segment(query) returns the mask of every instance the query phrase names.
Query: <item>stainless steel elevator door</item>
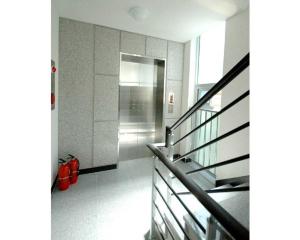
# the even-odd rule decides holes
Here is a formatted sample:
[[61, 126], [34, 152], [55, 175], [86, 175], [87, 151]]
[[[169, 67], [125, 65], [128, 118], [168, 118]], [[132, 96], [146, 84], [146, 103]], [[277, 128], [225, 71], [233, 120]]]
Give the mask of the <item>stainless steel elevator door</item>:
[[122, 54], [121, 61], [119, 95], [120, 93], [119, 112], [119, 160], [127, 160], [146, 157], [151, 155], [150, 151], [146, 148], [146, 143], [153, 143], [161, 140], [163, 101], [164, 71], [164, 61], [160, 61], [147, 58]]

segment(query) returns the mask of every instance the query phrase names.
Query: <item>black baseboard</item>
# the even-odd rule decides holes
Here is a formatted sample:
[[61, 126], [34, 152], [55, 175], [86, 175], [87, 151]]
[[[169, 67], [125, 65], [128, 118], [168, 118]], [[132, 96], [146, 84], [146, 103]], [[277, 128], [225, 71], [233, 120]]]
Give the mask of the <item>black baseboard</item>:
[[216, 180], [216, 187], [218, 187], [226, 184], [230, 184], [234, 186], [235, 186], [245, 183], [249, 183], [249, 176], [242, 176], [240, 177], [232, 178]]
[[[109, 170], [115, 169], [117, 168], [117, 164], [111, 164], [113, 165], [108, 165], [104, 166], [96, 167], [84, 169], [80, 169], [79, 171], [79, 175], [83, 174], [87, 174], [97, 172]], [[56, 186], [58, 179], [58, 175], [57, 175], [52, 185], [51, 190], [51, 194], [52, 194]]]
[[51, 194], [52, 194], [54, 190], [58, 179], [58, 175], [57, 174], [51, 188]]
[[82, 169], [79, 170], [79, 175], [93, 173], [97, 172], [110, 170], [115, 169], [117, 168], [117, 164], [111, 164], [113, 165], [109, 165], [97, 167]]

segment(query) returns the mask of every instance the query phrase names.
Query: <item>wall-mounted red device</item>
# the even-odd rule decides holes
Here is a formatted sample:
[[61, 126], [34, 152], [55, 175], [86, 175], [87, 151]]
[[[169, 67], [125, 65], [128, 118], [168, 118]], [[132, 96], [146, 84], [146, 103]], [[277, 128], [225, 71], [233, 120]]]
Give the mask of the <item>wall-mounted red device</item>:
[[55, 108], [55, 76], [56, 70], [55, 63], [52, 59], [51, 61], [51, 110], [54, 110]]

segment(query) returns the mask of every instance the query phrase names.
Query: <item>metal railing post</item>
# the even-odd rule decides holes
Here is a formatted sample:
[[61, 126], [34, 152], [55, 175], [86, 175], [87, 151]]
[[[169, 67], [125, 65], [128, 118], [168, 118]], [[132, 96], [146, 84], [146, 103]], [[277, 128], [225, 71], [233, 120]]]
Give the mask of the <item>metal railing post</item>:
[[[173, 147], [174, 141], [174, 134], [172, 130], [167, 125], [166, 130], [166, 146], [168, 150], [168, 155], [167, 153], [168, 158], [171, 162], [173, 161], [174, 149], [174, 145]], [[167, 189], [167, 202], [170, 206], [171, 204], [172, 198], [172, 194], [170, 189], [168, 187]], [[174, 176], [171, 171], [170, 171], [167, 177], [167, 181], [170, 186], [172, 186], [172, 180]]]
[[152, 189], [151, 206], [151, 226], [149, 240], [154, 240], [156, 239], [155, 234], [155, 227], [154, 218], [155, 216], [154, 211], [155, 211], [154, 206], [155, 197], [154, 193], [155, 191], [154, 187], [155, 183], [155, 162], [157, 158], [158, 157], [153, 157], [152, 170]]
[[171, 129], [167, 126], [166, 125], [165, 139], [165, 147], [167, 147], [168, 149], [169, 143], [170, 139], [169, 141], [169, 135], [171, 131]]
[[[222, 226], [234, 239], [238, 239], [249, 240], [249, 230], [230, 214], [204, 190], [193, 180], [186, 176], [186, 174], [181, 170], [172, 162], [168, 159], [164, 152], [160, 149], [161, 145], [157, 144], [146, 144], [149, 148], [158, 158], [161, 163], [176, 177], [176, 181], [180, 181], [191, 194], [193, 194], [196, 199], [205, 207], [208, 212], [210, 212], [216, 221], [219, 222]], [[216, 222], [215, 222], [214, 226], [216, 226]]]
[[174, 141], [174, 134], [172, 130], [167, 125], [166, 130], [166, 146], [168, 150], [168, 159], [169, 157], [170, 161], [173, 161], [174, 149], [174, 145], [173, 147]]
[[[173, 218], [184, 234], [185, 239], [191, 239], [185, 227], [182, 225], [170, 206], [174, 196], [200, 228], [205, 236], [201, 234], [201, 239], [205, 237], [206, 240], [225, 239], [238, 239], [249, 240], [249, 230], [227, 211], [213, 198], [209, 195], [209, 191], [204, 189], [192, 179], [186, 176], [189, 174], [199, 172], [208, 169], [215, 168], [248, 159], [250, 154], [246, 154], [225, 160], [221, 163], [213, 163], [209, 162], [208, 166], [197, 169], [190, 170], [189, 172], [183, 173], [182, 169], [175, 164], [190, 155], [201, 150], [207, 155], [205, 149], [209, 147], [208, 156], [210, 160], [211, 154], [211, 147], [218, 142], [235, 134], [249, 127], [251, 122], [247, 122], [221, 135], [218, 134], [219, 122], [219, 116], [245, 98], [249, 95], [249, 90], [244, 93], [225, 106], [219, 111], [207, 118], [197, 126], [174, 142], [174, 131], [179, 127], [206, 103], [232, 81], [249, 66], [249, 52], [237, 64], [186, 112], [170, 127], [166, 126], [165, 139], [165, 144], [147, 144], [148, 148], [157, 156], [157, 160], [162, 163], [168, 172], [164, 171], [161, 174], [158, 168], [152, 169], [157, 171], [157, 174], [153, 171], [152, 199], [158, 198], [163, 201], [164, 205], [169, 211]], [[202, 226], [188, 206], [186, 206], [172, 187], [172, 182], [175, 177], [187, 190], [189, 194], [192, 194], [211, 215], [207, 219], [207, 227]], [[161, 213], [158, 204], [152, 201], [152, 222], [150, 238], [152, 240], [159, 237], [166, 239], [170, 236], [174, 239], [172, 227], [174, 223], [170, 222], [167, 216]], [[199, 146], [194, 146], [192, 150], [180, 155], [174, 159], [174, 146], [190, 135], [203, 127], [207, 128], [207, 123], [210, 123], [210, 139]], [[157, 224], [154, 218], [157, 213], [161, 217], [168, 231], [162, 229]], [[167, 186], [166, 192], [162, 193], [162, 188], [156, 185], [160, 179], [157, 179], [158, 174]], [[217, 135], [211, 140], [213, 119], [217, 119]], [[163, 233], [157, 236], [156, 228], [167, 233]], [[240, 187], [238, 190], [250, 190], [245, 188]], [[216, 160], [218, 153], [216, 144]], [[226, 189], [230, 192], [234, 189]]]
[[207, 218], [207, 223], [206, 236], [206, 240], [215, 240], [216, 238], [216, 229], [214, 220], [212, 216], [211, 216]]

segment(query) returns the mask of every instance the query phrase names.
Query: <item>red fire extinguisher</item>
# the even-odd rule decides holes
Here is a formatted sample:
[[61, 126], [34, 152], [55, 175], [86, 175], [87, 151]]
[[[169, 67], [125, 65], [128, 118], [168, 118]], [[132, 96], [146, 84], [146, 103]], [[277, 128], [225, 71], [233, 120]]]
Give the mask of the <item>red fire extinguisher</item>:
[[79, 168], [80, 164], [78, 159], [74, 156], [70, 154], [68, 155], [70, 160], [69, 162], [70, 172], [70, 182], [71, 184], [75, 184], [77, 182], [78, 178]]
[[63, 191], [69, 188], [70, 184], [70, 176], [69, 178], [70, 173], [70, 169], [69, 165], [65, 160], [61, 159], [59, 159], [60, 167], [59, 165], [58, 176], [58, 185], [60, 190]]

